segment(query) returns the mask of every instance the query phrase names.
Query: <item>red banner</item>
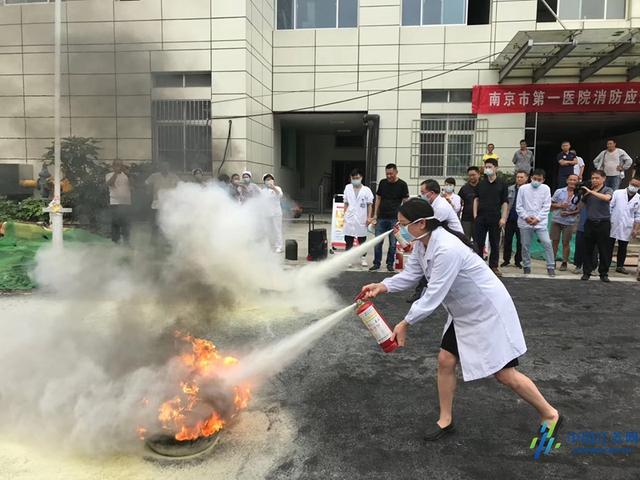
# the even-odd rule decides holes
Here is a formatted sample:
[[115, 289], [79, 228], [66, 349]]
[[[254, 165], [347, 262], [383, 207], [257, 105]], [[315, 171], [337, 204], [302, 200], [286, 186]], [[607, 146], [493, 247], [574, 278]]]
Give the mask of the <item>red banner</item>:
[[500, 113], [539, 112], [631, 112], [640, 111], [640, 83], [630, 82], [626, 83], [568, 83], [546, 84], [504, 85], [477, 85], [473, 87], [472, 107], [473, 113], [487, 114]]

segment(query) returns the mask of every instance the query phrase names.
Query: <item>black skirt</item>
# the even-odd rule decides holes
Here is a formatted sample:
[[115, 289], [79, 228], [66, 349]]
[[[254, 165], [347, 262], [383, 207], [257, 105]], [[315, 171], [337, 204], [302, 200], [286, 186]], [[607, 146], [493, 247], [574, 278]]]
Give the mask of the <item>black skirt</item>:
[[[450, 325], [446, 331], [442, 339], [440, 347], [456, 356], [459, 360], [459, 354], [453, 320]], [[519, 364], [518, 358], [514, 358], [514, 359], [507, 363], [503, 368], [510, 368], [518, 366]]]

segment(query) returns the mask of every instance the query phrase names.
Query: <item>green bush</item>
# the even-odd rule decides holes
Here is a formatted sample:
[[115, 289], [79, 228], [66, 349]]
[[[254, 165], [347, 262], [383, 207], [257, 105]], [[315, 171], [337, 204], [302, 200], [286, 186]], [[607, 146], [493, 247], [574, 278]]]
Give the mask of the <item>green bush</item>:
[[38, 222], [45, 221], [48, 217], [48, 213], [43, 212], [43, 210], [46, 206], [46, 202], [40, 199], [30, 198], [19, 203], [16, 219], [20, 221], [33, 222]]
[[43, 200], [33, 198], [29, 198], [21, 202], [6, 200], [0, 200], [0, 222], [12, 221], [37, 222], [46, 221], [48, 214], [42, 211], [46, 206], [46, 202]]

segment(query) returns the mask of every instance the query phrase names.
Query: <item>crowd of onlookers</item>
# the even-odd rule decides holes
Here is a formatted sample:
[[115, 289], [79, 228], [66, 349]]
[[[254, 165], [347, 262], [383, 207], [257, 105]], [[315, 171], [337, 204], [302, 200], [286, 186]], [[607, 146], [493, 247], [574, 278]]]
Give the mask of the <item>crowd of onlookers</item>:
[[[229, 196], [239, 203], [244, 203], [252, 199], [259, 198], [264, 201], [260, 204], [263, 209], [264, 231], [273, 250], [277, 253], [281, 253], [283, 248], [282, 221], [282, 214], [281, 201], [283, 197], [283, 190], [276, 185], [274, 176], [269, 173], [263, 175], [262, 180], [263, 184], [262, 188], [256, 184], [250, 171], [245, 171], [241, 174], [234, 174], [230, 176], [222, 173], [217, 180], [218, 184], [227, 189]], [[105, 178], [109, 191], [109, 205], [111, 221], [111, 238], [116, 243], [122, 240], [125, 244], [129, 242], [130, 230], [132, 197], [131, 193], [132, 187], [126, 167], [121, 161], [115, 160], [112, 165], [112, 172], [108, 173]], [[145, 186], [150, 189], [152, 196], [151, 209], [153, 213], [152, 228], [153, 234], [157, 236], [158, 222], [157, 215], [159, 207], [159, 198], [162, 192], [176, 187], [181, 180], [175, 173], [171, 172], [169, 164], [165, 162], [160, 162], [158, 171], [150, 175], [145, 182]], [[209, 181], [201, 169], [193, 169], [191, 181], [197, 184], [206, 185]]]
[[[433, 178], [422, 181], [419, 194], [432, 205], [435, 217], [474, 242], [480, 255], [486, 256], [488, 239], [488, 264], [497, 276], [502, 276], [501, 268], [509, 267], [513, 256], [514, 265], [526, 274], [532, 273], [531, 251], [534, 236], [543, 247], [548, 276], [555, 276], [560, 245], [560, 271], [568, 271], [572, 238], [575, 244], [572, 273], [580, 274], [582, 280], [588, 280], [596, 271], [603, 282], [609, 282], [609, 272], [614, 250], [617, 254], [615, 271], [621, 274], [630, 274], [625, 267], [628, 243], [640, 234], [640, 170], [625, 151], [617, 147], [615, 140], [609, 138], [606, 148], [595, 158], [589, 179], [583, 178], [586, 162], [575, 153], [568, 141], [563, 142], [556, 159], [558, 165], [557, 188], [552, 194], [545, 171], [533, 166], [533, 154], [523, 139], [513, 156], [514, 180], [509, 185], [504, 176], [498, 174], [499, 158], [490, 143], [480, 166], [470, 166], [467, 170], [467, 182], [455, 193], [456, 182], [454, 178], [445, 179], [443, 187]], [[374, 198], [373, 192], [364, 185], [361, 172], [354, 170], [351, 177], [352, 183], [345, 188], [345, 232], [347, 249], [351, 248], [356, 237], [361, 242], [366, 240], [367, 228], [374, 229], [376, 236], [394, 228], [399, 207], [409, 196], [408, 186], [398, 175], [397, 167], [390, 163], [386, 168], [386, 178], [380, 181]], [[394, 236], [390, 235], [386, 263], [388, 272], [394, 270], [396, 243]], [[382, 262], [382, 243], [375, 247], [372, 271], [379, 270]], [[632, 174], [626, 188], [619, 188], [629, 169]], [[503, 259], [500, 263], [501, 242]]]

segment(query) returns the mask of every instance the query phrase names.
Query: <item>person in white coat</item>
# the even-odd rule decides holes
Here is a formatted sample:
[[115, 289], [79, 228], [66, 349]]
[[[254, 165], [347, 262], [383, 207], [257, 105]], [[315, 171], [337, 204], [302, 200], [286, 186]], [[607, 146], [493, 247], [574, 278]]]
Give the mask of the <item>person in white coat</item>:
[[[362, 185], [363, 175], [357, 168], [350, 173], [351, 183], [345, 186], [344, 193], [344, 232], [346, 248], [347, 251], [353, 247], [354, 240], [357, 238], [360, 245], [366, 241], [367, 233], [368, 219], [372, 217], [372, 206], [374, 198], [373, 194], [370, 188]], [[362, 256], [361, 263], [361, 267], [367, 267], [366, 253]]]
[[262, 195], [265, 201], [265, 207], [266, 211], [265, 215], [266, 229], [269, 242], [272, 248], [277, 253], [282, 253], [283, 249], [283, 236], [282, 231], [283, 217], [281, 203], [283, 192], [281, 188], [275, 184], [275, 180], [272, 174], [268, 173], [263, 176], [264, 187], [262, 190]]
[[428, 441], [436, 440], [454, 430], [452, 410], [456, 381], [456, 366], [460, 364], [465, 382], [493, 376], [500, 382], [506, 385], [537, 410], [541, 421], [559, 428], [563, 417], [548, 403], [532, 381], [516, 369], [518, 358], [527, 351], [516, 308], [505, 287], [473, 249], [473, 245], [464, 236], [445, 227], [434, 216], [433, 207], [421, 199], [411, 199], [400, 207], [398, 217], [401, 233], [406, 240], [414, 242], [414, 251], [403, 272], [386, 279], [381, 283], [365, 285], [362, 289], [364, 298], [373, 298], [380, 294], [398, 292], [411, 288], [425, 275], [428, 279], [428, 286], [421, 298], [413, 304], [403, 320], [395, 326], [392, 337], [404, 347], [409, 326], [431, 315], [441, 304], [448, 313], [438, 357], [437, 381], [440, 407], [440, 415], [436, 425], [424, 438]]
[[449, 202], [457, 216], [459, 217], [462, 207], [462, 202], [461, 197], [457, 194], [455, 192], [456, 181], [453, 177], [445, 178], [445, 185], [442, 194], [443, 198]]
[[516, 204], [516, 210], [518, 217], [518, 224], [521, 234], [522, 258], [523, 270], [525, 274], [531, 274], [531, 259], [530, 248], [534, 233], [544, 248], [548, 275], [552, 277], [555, 276], [555, 261], [552, 244], [547, 227], [549, 213], [551, 205], [551, 197], [550, 188], [544, 184], [545, 172], [541, 169], [535, 169], [532, 175], [530, 184], [523, 185], [519, 189]]
[[637, 193], [640, 188], [640, 178], [637, 177], [632, 179], [626, 189], [619, 189], [614, 192], [610, 203], [611, 215], [611, 228], [610, 235], [611, 259], [616, 240], [618, 242], [617, 261], [617, 265], [616, 272], [624, 274], [630, 273], [624, 267], [627, 254], [627, 247], [630, 240], [637, 237], [640, 232], [640, 195]]

